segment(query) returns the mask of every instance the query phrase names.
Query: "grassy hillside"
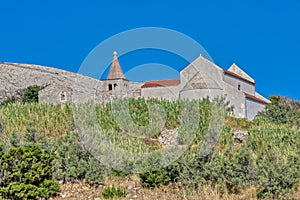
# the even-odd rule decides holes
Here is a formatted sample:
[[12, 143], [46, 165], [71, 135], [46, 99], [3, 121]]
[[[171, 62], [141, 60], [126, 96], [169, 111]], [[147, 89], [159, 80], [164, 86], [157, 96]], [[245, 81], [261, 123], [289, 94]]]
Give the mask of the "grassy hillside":
[[[54, 177], [62, 183], [62, 195], [70, 183], [74, 186], [84, 184], [95, 197], [111, 197], [119, 195], [121, 199], [130, 199], [137, 195], [137, 199], [148, 199], [159, 198], [153, 194], [161, 195], [159, 199], [164, 199], [163, 194], [170, 195], [175, 199], [196, 199], [208, 195], [212, 198], [228, 199], [259, 198], [289, 199], [297, 197], [300, 175], [300, 162], [299, 158], [300, 148], [300, 133], [297, 117], [299, 113], [299, 108], [297, 102], [291, 100], [293, 107], [285, 102], [280, 103], [280, 97], [271, 99], [273, 103], [252, 122], [227, 116], [230, 110], [222, 100], [216, 100], [211, 103], [207, 99], [199, 101], [178, 101], [172, 102], [155, 99], [128, 99], [105, 105], [96, 105], [88, 103], [77, 106], [70, 104], [58, 105], [31, 103], [8, 103], [0, 107], [0, 129], [2, 133], [1, 144], [6, 151], [15, 147], [37, 145], [46, 152], [54, 156], [53, 165]], [[165, 146], [157, 142], [162, 130], [176, 130], [178, 134], [178, 145]], [[233, 130], [248, 130], [249, 135], [246, 141], [242, 143], [236, 143], [233, 138]], [[106, 144], [97, 146], [99, 141]], [[82, 194], [91, 194], [83, 190]], [[220, 129], [220, 136], [216, 131]], [[114, 183], [115, 187], [108, 187]], [[279, 111], [274, 111], [279, 107]]]

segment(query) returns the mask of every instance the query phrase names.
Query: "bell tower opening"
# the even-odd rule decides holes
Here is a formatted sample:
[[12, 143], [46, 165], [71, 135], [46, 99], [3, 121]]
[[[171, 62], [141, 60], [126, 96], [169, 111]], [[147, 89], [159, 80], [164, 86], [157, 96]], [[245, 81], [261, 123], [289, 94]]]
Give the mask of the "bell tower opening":
[[[129, 81], [126, 79], [120, 64], [118, 60], [118, 56], [117, 52], [113, 52], [113, 58], [108, 75], [106, 81], [105, 79], [106, 91], [108, 91], [110, 95], [117, 95], [125, 93], [128, 89], [127, 85]], [[126, 83], [126, 88], [125, 86]]]
[[112, 91], [112, 84], [109, 84], [108, 86], [108, 90], [111, 91]]

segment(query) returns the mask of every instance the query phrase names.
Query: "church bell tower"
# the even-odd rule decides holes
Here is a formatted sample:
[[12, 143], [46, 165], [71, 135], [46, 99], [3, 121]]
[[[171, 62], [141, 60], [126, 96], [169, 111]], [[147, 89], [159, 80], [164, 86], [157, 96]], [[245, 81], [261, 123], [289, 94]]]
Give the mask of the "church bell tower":
[[126, 79], [122, 69], [119, 62], [117, 52], [113, 52], [113, 58], [107, 78], [105, 81], [106, 83], [106, 88], [105, 90], [111, 94], [116, 94], [121, 93], [128, 90], [128, 82], [130, 82]]

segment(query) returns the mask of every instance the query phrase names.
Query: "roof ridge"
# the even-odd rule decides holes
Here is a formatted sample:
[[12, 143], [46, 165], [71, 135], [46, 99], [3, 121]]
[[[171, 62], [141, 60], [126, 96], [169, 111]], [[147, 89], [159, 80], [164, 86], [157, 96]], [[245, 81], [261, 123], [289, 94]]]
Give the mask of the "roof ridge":
[[229, 67], [228, 71], [232, 72], [244, 78], [245, 79], [246, 79], [252, 82], [255, 82], [255, 80], [248, 74], [243, 70], [235, 63], [234, 63]]
[[238, 74], [237, 74], [234, 72], [224, 69], [223, 70], [224, 73], [235, 77], [245, 81], [249, 82], [253, 84], [255, 84], [255, 81], [252, 81], [245, 78]]
[[157, 81], [165, 81], [176, 80], [180, 80], [180, 78], [176, 78], [172, 79], [163, 79], [153, 80], [149, 80], [145, 82], [146, 84], [146, 82]]
[[169, 80], [163, 80], [149, 81], [145, 82], [141, 87], [142, 88], [157, 87], [173, 86], [179, 85], [180, 83], [180, 79], [171, 79]]

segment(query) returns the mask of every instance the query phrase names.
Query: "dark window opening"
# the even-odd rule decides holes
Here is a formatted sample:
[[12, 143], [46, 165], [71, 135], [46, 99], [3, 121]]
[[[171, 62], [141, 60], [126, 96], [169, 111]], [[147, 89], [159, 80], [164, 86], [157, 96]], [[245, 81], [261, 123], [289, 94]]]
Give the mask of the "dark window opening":
[[60, 98], [61, 102], [65, 102], [67, 100], [66, 93], [67, 92], [62, 92], [60, 96]]
[[238, 89], [240, 92], [241, 88], [240, 83], [238, 86]]
[[109, 84], [108, 86], [108, 90], [111, 91], [112, 89], [112, 84]]
[[114, 84], [114, 88], [118, 87], [117, 86], [117, 84]]

